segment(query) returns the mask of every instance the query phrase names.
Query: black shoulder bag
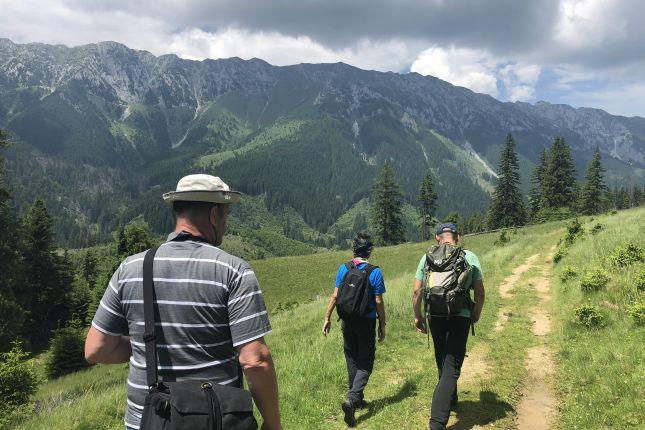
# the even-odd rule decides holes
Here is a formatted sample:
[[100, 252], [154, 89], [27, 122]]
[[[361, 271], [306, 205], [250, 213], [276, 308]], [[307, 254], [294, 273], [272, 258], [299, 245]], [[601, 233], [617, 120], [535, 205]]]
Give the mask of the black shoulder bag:
[[[155, 328], [153, 267], [154, 257], [158, 248], [153, 248], [146, 253], [143, 265], [143, 284], [145, 329], [144, 338], [146, 353], [146, 370], [149, 392], [146, 398], [140, 430], [257, 430], [257, 423], [253, 415], [253, 405], [251, 393], [244, 389], [221, 385], [212, 381], [190, 380], [175, 382], [158, 382]], [[240, 375], [240, 387], [242, 386], [242, 375]]]

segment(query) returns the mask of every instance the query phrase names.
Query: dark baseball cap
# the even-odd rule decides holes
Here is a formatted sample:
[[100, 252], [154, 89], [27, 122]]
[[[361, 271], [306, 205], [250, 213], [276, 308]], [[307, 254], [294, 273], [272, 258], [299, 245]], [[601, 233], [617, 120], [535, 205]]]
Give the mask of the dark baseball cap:
[[436, 231], [436, 235], [440, 235], [445, 232], [458, 233], [456, 225], [453, 223], [442, 223], [437, 226]]

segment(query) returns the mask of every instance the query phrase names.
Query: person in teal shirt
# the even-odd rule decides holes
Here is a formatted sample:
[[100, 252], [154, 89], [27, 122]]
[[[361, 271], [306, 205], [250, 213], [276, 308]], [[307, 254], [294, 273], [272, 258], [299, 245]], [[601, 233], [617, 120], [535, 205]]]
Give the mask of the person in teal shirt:
[[[430, 322], [430, 327], [427, 327], [421, 310], [423, 271], [426, 261], [426, 253], [422, 256], [416, 272], [413, 289], [413, 305], [416, 330], [425, 334], [429, 329], [433, 339], [435, 357], [439, 378], [433, 394], [429, 426], [431, 430], [445, 430], [451, 410], [457, 403], [457, 383], [465, 355], [468, 335], [471, 324], [479, 320], [484, 303], [485, 293], [483, 282], [483, 273], [480, 262], [475, 254], [465, 249], [466, 260], [472, 267], [471, 273], [465, 284], [469, 292], [474, 291], [474, 306], [471, 313], [469, 308], [462, 309], [457, 315], [445, 316], [431, 315]], [[459, 234], [456, 226], [452, 223], [439, 224], [436, 230], [435, 238], [438, 244], [448, 244], [456, 246], [459, 240]]]

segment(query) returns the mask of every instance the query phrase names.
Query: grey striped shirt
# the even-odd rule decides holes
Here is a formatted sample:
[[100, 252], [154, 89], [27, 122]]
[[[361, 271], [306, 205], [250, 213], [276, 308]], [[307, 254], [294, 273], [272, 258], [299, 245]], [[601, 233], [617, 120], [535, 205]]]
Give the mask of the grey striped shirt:
[[[271, 331], [265, 304], [256, 276], [246, 262], [204, 242], [198, 241], [185, 233], [172, 233], [156, 254], [153, 274], [157, 307], [159, 311], [157, 322], [157, 338], [158, 372], [160, 379], [169, 382], [182, 379], [209, 379], [223, 384], [238, 385], [238, 366], [235, 347], [260, 338]], [[92, 323], [97, 330], [109, 335], [129, 335], [132, 348], [127, 385], [127, 405], [125, 422], [128, 427], [139, 428], [145, 398], [147, 391], [145, 361], [142, 266], [145, 252], [126, 258], [111, 278]]]

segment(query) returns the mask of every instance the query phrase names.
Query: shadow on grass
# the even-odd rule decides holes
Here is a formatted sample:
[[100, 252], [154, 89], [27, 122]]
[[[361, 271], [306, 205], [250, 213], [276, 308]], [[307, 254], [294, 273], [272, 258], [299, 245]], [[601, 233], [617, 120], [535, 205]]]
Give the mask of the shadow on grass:
[[390, 405], [398, 403], [407, 398], [415, 395], [417, 391], [417, 387], [416, 382], [408, 380], [400, 386], [397, 392], [393, 395], [383, 398], [369, 401], [367, 405], [367, 412], [357, 418], [357, 424], [367, 420], [384, 408]]
[[448, 426], [448, 430], [466, 430], [471, 429], [476, 426], [482, 426], [498, 420], [507, 416], [509, 412], [515, 411], [512, 405], [498, 398], [496, 393], [489, 391], [481, 391], [479, 395], [479, 401], [460, 401], [457, 406], [455, 411], [457, 420], [454, 424]]

